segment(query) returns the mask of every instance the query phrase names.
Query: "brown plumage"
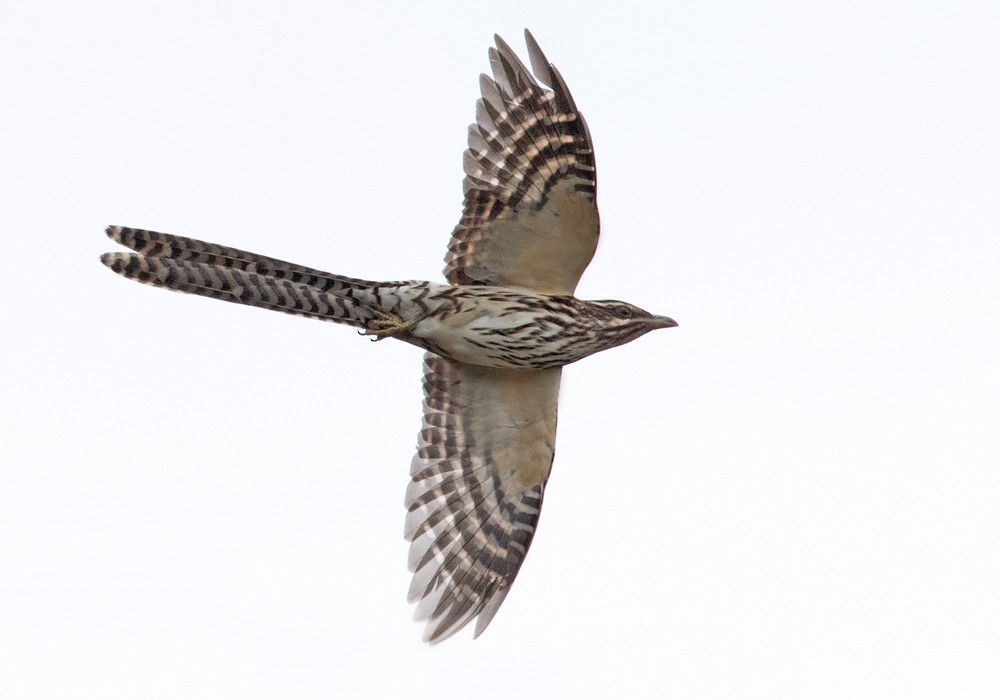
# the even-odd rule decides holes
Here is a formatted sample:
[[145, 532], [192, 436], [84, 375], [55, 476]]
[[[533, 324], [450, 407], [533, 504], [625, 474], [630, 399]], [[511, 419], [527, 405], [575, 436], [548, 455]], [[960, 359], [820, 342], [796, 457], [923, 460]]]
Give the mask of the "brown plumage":
[[350, 325], [377, 339], [394, 337], [424, 349], [424, 415], [406, 497], [406, 536], [411, 542], [409, 565], [414, 574], [408, 598], [417, 604], [417, 618], [428, 621], [425, 636], [432, 643], [446, 638], [477, 617], [476, 636], [489, 624], [507, 594], [533, 537], [553, 456], [561, 366], [676, 323], [620, 301], [581, 301], [572, 295], [596, 248], [599, 233], [594, 160], [589, 131], [561, 77], [526, 31], [533, 75], [498, 36], [489, 56], [494, 77], [481, 77], [482, 95], [465, 154], [464, 213], [451, 238], [446, 257], [446, 285], [420, 281], [376, 282], [346, 277], [215, 244], [139, 229], [109, 226], [107, 235], [135, 252], [104, 254], [101, 261], [122, 276], [155, 286]]

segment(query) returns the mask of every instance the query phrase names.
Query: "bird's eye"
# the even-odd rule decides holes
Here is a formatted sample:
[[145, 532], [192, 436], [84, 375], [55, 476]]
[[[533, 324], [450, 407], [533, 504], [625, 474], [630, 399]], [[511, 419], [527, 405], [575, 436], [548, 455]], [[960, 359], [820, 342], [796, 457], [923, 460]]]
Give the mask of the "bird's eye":
[[633, 314], [631, 308], [624, 306], [617, 306], [615, 312], [617, 316], [622, 319], [627, 319], [631, 318]]

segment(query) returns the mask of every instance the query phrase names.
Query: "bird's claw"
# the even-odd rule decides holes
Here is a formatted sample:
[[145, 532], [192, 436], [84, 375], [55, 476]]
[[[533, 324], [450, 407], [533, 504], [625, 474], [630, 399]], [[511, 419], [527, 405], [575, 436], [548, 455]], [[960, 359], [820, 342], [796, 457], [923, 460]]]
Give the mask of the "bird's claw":
[[368, 336], [372, 336], [372, 341], [376, 342], [403, 332], [409, 331], [416, 323], [412, 321], [408, 322], [394, 314], [382, 311], [376, 311], [375, 318], [370, 321], [367, 327], [363, 330], [359, 331], [361, 335]]

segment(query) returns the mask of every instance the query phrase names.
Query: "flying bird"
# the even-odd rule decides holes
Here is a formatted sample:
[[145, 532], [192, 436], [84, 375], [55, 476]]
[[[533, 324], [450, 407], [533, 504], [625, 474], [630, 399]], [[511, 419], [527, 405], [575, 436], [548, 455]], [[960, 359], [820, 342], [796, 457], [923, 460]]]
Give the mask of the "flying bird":
[[676, 322], [621, 301], [580, 301], [573, 293], [595, 252], [599, 234], [595, 162], [588, 128], [561, 76], [526, 30], [530, 71], [498, 35], [488, 55], [493, 77], [480, 76], [481, 95], [464, 154], [464, 209], [446, 250], [445, 284], [426, 281], [379, 282], [350, 278], [217, 244], [140, 229], [111, 225], [106, 235], [135, 252], [106, 252], [100, 260], [114, 272], [144, 284], [349, 325], [376, 340], [393, 337], [424, 349], [423, 419], [406, 495], [405, 536], [410, 543], [408, 567], [414, 573], [407, 599], [417, 604], [415, 618], [426, 621], [424, 639], [433, 643], [447, 638], [476, 618], [475, 637], [489, 625], [507, 595], [532, 541], [553, 460], [561, 367], [594, 353], [627, 343], [652, 330], [676, 326]]

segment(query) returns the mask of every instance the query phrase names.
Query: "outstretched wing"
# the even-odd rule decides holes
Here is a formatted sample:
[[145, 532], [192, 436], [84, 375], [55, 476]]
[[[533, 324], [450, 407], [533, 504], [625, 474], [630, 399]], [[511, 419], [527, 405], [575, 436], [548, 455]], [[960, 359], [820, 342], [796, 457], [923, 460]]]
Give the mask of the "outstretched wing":
[[[558, 71], [550, 64], [529, 32], [525, 32], [534, 77], [499, 36], [489, 54], [493, 77], [481, 76], [482, 99], [477, 102], [476, 123], [470, 126], [464, 165], [466, 174], [463, 217], [453, 233], [446, 258], [445, 276], [450, 283], [524, 287], [550, 294], [571, 294], [595, 252], [599, 233], [599, 219], [596, 203], [596, 172], [589, 131]], [[553, 88], [546, 91], [538, 82]]]
[[423, 423], [406, 498], [408, 513], [404, 535], [410, 540], [409, 568], [414, 574], [408, 598], [417, 603], [416, 619], [427, 620], [425, 639], [434, 643], [446, 639], [478, 616], [475, 637], [482, 633], [497, 612], [517, 574], [533, 537], [554, 454], [557, 402], [561, 370], [522, 371], [463, 365], [428, 352], [425, 356]]

